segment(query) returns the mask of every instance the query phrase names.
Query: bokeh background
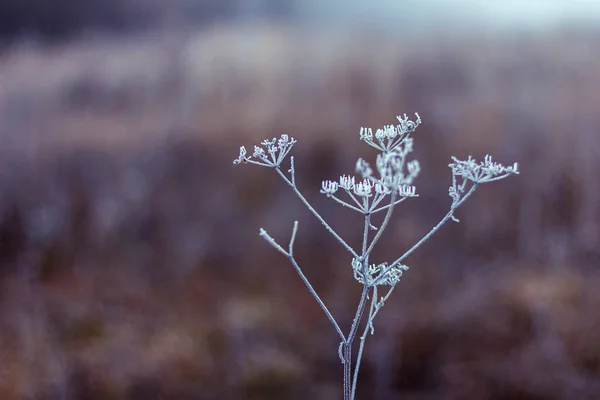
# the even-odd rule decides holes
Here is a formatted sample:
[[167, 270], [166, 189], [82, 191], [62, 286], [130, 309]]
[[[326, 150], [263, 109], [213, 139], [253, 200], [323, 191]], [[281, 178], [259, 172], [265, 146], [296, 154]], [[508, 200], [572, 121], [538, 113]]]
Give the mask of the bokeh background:
[[0, 399], [341, 399], [341, 371], [335, 333], [287, 261], [258, 236], [259, 226], [285, 244], [295, 219], [301, 221], [295, 249], [300, 264], [345, 330], [349, 328], [361, 289], [351, 276], [349, 258], [270, 169], [231, 165], [240, 147], [286, 132], [299, 140], [294, 150], [298, 183], [311, 202], [352, 245], [361, 242], [361, 220], [319, 194], [320, 181], [352, 172], [357, 158], [375, 156], [358, 138], [359, 127], [394, 123], [397, 114], [420, 112], [424, 122], [415, 135], [416, 153], [424, 169], [416, 184], [420, 197], [401, 206], [374, 256], [380, 261], [392, 259], [426, 233], [449, 210], [450, 156], [493, 154], [499, 162], [521, 164], [521, 176], [482, 186], [458, 212], [459, 224], [450, 223], [406, 261], [411, 268], [377, 319], [375, 336], [369, 337], [359, 384], [359, 399], [457, 399], [539, 400], [600, 398], [600, 52], [600, 3], [590, 1], [350, 0], [2, 0], [0, 8]]

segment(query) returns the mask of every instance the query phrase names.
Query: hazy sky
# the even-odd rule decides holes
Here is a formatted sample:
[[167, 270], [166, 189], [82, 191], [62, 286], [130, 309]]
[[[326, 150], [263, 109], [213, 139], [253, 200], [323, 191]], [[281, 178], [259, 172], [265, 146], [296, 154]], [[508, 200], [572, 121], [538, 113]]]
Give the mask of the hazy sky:
[[308, 15], [334, 22], [345, 21], [390, 23], [396, 20], [410, 20], [420, 23], [458, 22], [473, 21], [500, 26], [512, 26], [516, 25], [537, 27], [566, 22], [577, 22], [600, 25], [600, 0], [367, 0], [302, 0], [298, 2]]
[[533, 21], [558, 21], [566, 19], [584, 18], [593, 17], [598, 18], [600, 15], [600, 1], [596, 0], [488, 0], [484, 1], [478, 0], [425, 0], [434, 3], [457, 7], [466, 11], [472, 9], [474, 13], [480, 13], [484, 16], [491, 19], [498, 18], [510, 21], [518, 21], [522, 22]]

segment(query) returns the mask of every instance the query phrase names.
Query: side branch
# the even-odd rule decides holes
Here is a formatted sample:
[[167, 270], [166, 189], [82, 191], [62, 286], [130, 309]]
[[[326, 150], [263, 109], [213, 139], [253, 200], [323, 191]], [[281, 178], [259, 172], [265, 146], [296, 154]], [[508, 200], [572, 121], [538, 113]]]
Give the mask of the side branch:
[[379, 229], [379, 230], [366, 251], [366, 254], [370, 254], [372, 251], [375, 245], [380, 238], [382, 234], [390, 220], [394, 207], [396, 203], [396, 193], [394, 192], [391, 196], [390, 201], [389, 208], [388, 208], [383, 222]]
[[358, 254], [340, 237], [310, 204], [297, 188], [294, 182], [290, 181], [283, 173], [279, 168], [275, 168], [277, 172], [286, 183], [292, 188], [295, 193], [300, 199], [307, 207], [311, 213], [313, 213], [331, 235], [349, 251], [354, 258], [359, 258]]
[[294, 224], [292, 234], [287, 251], [274, 240], [265, 230], [261, 228], [259, 235], [277, 250], [286, 256], [290, 261], [298, 274], [313, 297], [317, 302], [337, 332], [341, 340], [345, 343], [346, 339], [337, 322], [320, 297], [316, 292], [299, 266], [293, 255], [293, 248], [298, 226], [298, 221], [295, 221]]
[[455, 220], [454, 215], [455, 210], [473, 193], [477, 186], [475, 183], [471, 188], [463, 197], [460, 201], [454, 202], [451, 207], [449, 211], [440, 221], [437, 225], [433, 227], [427, 235], [426, 235], [401, 256], [386, 268], [386, 270], [381, 273], [378, 279], [377, 279], [371, 284], [375, 285], [379, 284], [384, 277], [386, 276], [387, 272], [391, 270], [399, 264], [419, 247], [426, 241], [436, 232], [450, 219]]

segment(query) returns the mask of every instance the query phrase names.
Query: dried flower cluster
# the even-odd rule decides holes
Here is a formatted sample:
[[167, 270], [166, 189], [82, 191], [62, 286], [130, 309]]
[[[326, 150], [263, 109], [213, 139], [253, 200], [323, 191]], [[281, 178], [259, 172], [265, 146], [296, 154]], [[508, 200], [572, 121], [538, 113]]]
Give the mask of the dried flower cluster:
[[234, 160], [234, 164], [247, 163], [251, 163], [263, 166], [272, 167], [279, 167], [296, 142], [296, 140], [283, 133], [280, 138], [266, 139], [261, 142], [262, 147], [254, 145], [254, 152], [252, 156], [247, 156], [247, 152], [244, 146], [240, 147], [240, 152], [238, 158]]
[[387, 263], [378, 264], [370, 264], [363, 272], [363, 264], [357, 259], [352, 259], [352, 265], [355, 279], [359, 282], [366, 285], [382, 285], [393, 286], [400, 281], [404, 271], [409, 270], [408, 266], [401, 264], [392, 268], [388, 267]]

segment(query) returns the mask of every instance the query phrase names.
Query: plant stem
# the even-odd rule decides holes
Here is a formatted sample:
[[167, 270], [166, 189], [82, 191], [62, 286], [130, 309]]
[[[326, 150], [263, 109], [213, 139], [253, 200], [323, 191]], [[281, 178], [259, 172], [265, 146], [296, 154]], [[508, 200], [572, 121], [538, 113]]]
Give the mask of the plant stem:
[[353, 400], [352, 387], [352, 347], [365, 307], [370, 287], [365, 285], [363, 289], [360, 301], [351, 328], [344, 345], [344, 400]]
[[386, 227], [390, 220], [394, 207], [396, 199], [396, 195], [395, 190], [391, 196], [390, 201], [390, 205], [386, 213], [384, 220], [377, 233], [367, 250], [362, 250], [367, 252], [365, 253], [369, 255], [372, 251], [375, 245], [381, 236]]
[[355, 367], [354, 370], [354, 376], [352, 381], [351, 394], [351, 400], [353, 400], [356, 394], [356, 390], [358, 375], [362, 359], [366, 338], [373, 319], [376, 308], [377, 298], [377, 289], [376, 285], [373, 289], [372, 299], [367, 322], [365, 326], [363, 334], [360, 339], [360, 344]]

